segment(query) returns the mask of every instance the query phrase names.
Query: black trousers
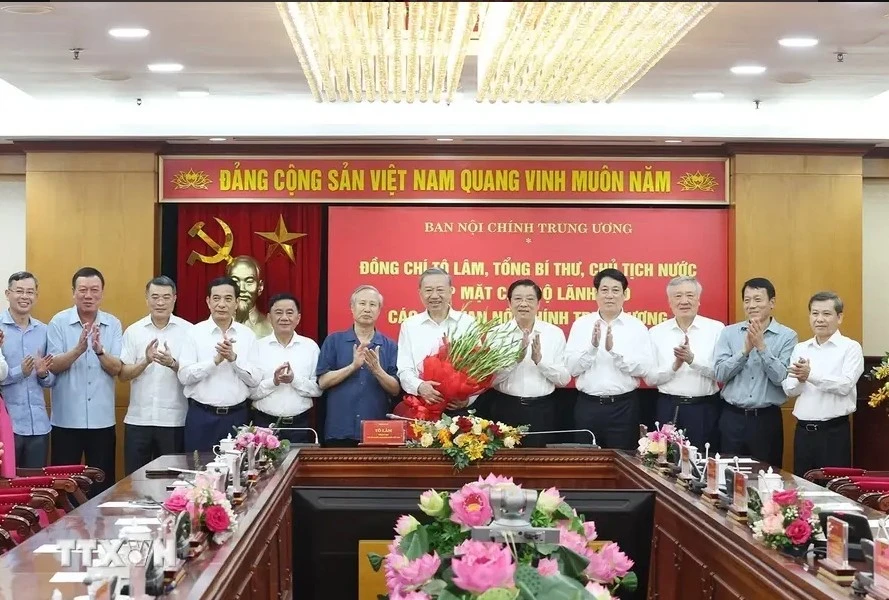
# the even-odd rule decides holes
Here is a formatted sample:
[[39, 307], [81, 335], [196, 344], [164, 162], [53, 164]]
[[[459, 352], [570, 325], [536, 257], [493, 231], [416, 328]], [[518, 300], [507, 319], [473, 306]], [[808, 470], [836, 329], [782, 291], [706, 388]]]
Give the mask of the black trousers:
[[723, 458], [735, 456], [747, 456], [767, 463], [778, 470], [783, 467], [783, 428], [781, 410], [777, 406], [755, 409], [741, 409], [725, 402], [719, 419], [721, 453]]
[[100, 429], [78, 429], [53, 426], [51, 434], [51, 464], [55, 466], [87, 464], [85, 465], [101, 469], [105, 474], [105, 481], [101, 483], [94, 483], [90, 491], [93, 496], [113, 486], [116, 481], [116, 431], [114, 426]]
[[249, 413], [246, 401], [223, 412], [190, 399], [184, 429], [184, 449], [186, 453], [201, 452], [212, 452], [212, 447], [230, 435], [234, 438], [235, 428], [249, 423]]
[[[575, 425], [580, 429], [587, 429], [593, 432], [600, 447], [617, 449], [634, 450], [638, 449], [639, 431], [639, 402], [636, 390], [618, 396], [598, 397], [579, 392], [575, 406]], [[590, 443], [588, 436], [578, 437], [580, 443]]]
[[657, 419], [660, 424], [671, 423], [680, 429], [684, 430], [686, 438], [703, 453], [704, 448], [706, 443], [710, 443], [710, 455], [720, 452], [718, 448], [719, 434], [719, 419], [721, 404], [721, 397], [717, 394], [710, 396], [698, 398], [688, 398], [660, 393], [658, 397], [657, 406]]
[[125, 424], [124, 456], [125, 466], [125, 472], [127, 476], [159, 457], [174, 454], [182, 454], [184, 450], [184, 427], [169, 427], [145, 426]]
[[807, 471], [824, 467], [851, 467], [851, 438], [850, 425], [848, 415], [826, 421], [798, 421], [794, 434], [794, 461], [793, 472], [800, 477], [804, 476]]
[[275, 417], [252, 408], [251, 415], [253, 424], [260, 427], [268, 427], [276, 423], [279, 428], [284, 429], [277, 434], [279, 439], [286, 439], [295, 444], [309, 444], [314, 443], [315, 437], [313, 433], [309, 431], [286, 431], [286, 429], [295, 428], [311, 428], [310, 411], [306, 411], [298, 415], [291, 417]]
[[[554, 400], [551, 394], [546, 396], [533, 398], [522, 398], [510, 395], [494, 390], [491, 395], [490, 413], [492, 420], [501, 422], [507, 425], [516, 426], [529, 425], [529, 432], [542, 431], [552, 431], [555, 427], [555, 420], [556, 414]], [[546, 435], [530, 435], [523, 438], [521, 442], [521, 447], [545, 447], [547, 443], [561, 441], [570, 443], [571, 439], [557, 440], [552, 434]]]
[[47, 466], [47, 461], [49, 446], [50, 434], [36, 435], [22, 435], [14, 434], [14, 449], [17, 467], [24, 468], [42, 468]]

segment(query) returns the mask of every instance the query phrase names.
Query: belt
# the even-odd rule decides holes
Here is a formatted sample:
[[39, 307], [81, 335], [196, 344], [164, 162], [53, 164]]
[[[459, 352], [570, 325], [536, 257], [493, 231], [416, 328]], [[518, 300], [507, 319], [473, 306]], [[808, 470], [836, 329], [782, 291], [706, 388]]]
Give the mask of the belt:
[[226, 415], [230, 413], [238, 411], [247, 407], [248, 401], [246, 400], [234, 405], [223, 407], [217, 407], [201, 403], [192, 398], [189, 398], [189, 402], [193, 405], [205, 411], [206, 412], [218, 415]]
[[731, 412], [742, 414], [747, 417], [756, 417], [780, 410], [779, 406], [774, 406], [755, 408], [741, 408], [726, 402], [724, 405], [725, 409]]
[[720, 395], [716, 394], [705, 396], [680, 396], [671, 394], [661, 393], [661, 396], [675, 401], [680, 405], [694, 405], [717, 400]]
[[617, 395], [605, 396], [596, 396], [580, 392], [581, 396], [591, 401], [601, 404], [612, 404], [619, 401], [629, 399], [635, 396], [636, 392], [635, 390], [629, 392]]
[[536, 397], [519, 397], [504, 393], [497, 390], [495, 395], [511, 401], [515, 401], [524, 406], [528, 406], [551, 398], [552, 394]]
[[253, 411], [257, 414], [261, 415], [272, 421], [274, 423], [276, 422], [280, 425], [289, 425], [293, 424], [295, 419], [301, 415], [285, 416], [277, 416], [269, 414], [254, 408]]
[[839, 417], [822, 421], [798, 421], [796, 427], [809, 432], [815, 432], [824, 430], [839, 426], [847, 425], [850, 417], [846, 416]]

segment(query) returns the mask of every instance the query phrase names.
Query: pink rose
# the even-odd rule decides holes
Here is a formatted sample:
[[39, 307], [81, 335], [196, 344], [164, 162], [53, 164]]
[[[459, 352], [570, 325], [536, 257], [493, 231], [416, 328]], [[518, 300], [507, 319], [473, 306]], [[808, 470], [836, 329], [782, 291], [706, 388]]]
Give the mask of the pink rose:
[[185, 494], [178, 491], [183, 488], [179, 488], [172, 493], [165, 501], [163, 504], [164, 508], [174, 513], [179, 513], [184, 511], [188, 503], [188, 500]]
[[776, 515], [771, 515], [763, 519], [761, 529], [762, 533], [769, 535], [777, 535], [782, 533], [784, 529], [783, 524], [783, 517]]
[[772, 492], [772, 501], [773, 501], [780, 506], [789, 506], [797, 503], [798, 499], [797, 491], [794, 489], [788, 489], [786, 490], [780, 490]]
[[272, 435], [265, 438], [264, 443], [266, 449], [273, 450], [279, 448], [281, 444], [279, 439], [275, 436]]
[[546, 558], [541, 558], [537, 566], [537, 570], [540, 575], [546, 577], [558, 574], [560, 572], [557, 560]]
[[493, 518], [493, 513], [487, 493], [474, 482], [466, 485], [458, 491], [450, 496], [449, 503], [452, 513], [450, 519], [454, 522], [467, 527], [487, 526]]
[[605, 584], [609, 584], [617, 578], [625, 576], [633, 566], [634, 562], [623, 553], [615, 543], [611, 542], [602, 547], [598, 553], [593, 553], [590, 557], [590, 563], [585, 571], [588, 578], [594, 581]]
[[214, 505], [205, 509], [204, 514], [204, 518], [206, 526], [211, 532], [216, 533], [226, 531], [229, 527], [231, 523], [227, 511], [222, 506]]
[[809, 499], [804, 500], [799, 508], [799, 518], [803, 520], [809, 520], [812, 516], [813, 511], [814, 507], [814, 503]]
[[800, 519], [796, 519], [787, 526], [785, 533], [786, 535], [793, 545], [800, 545], [808, 542], [812, 532], [812, 528], [807, 521]]
[[436, 553], [423, 555], [413, 561], [409, 560], [397, 551], [396, 546], [390, 546], [390, 553], [386, 556], [384, 568], [388, 591], [392, 594], [404, 594], [419, 588], [435, 576], [441, 564], [440, 558]]
[[762, 513], [763, 516], [775, 516], [780, 515], [781, 509], [774, 501], [770, 500], [766, 500], [763, 504]]
[[512, 586], [516, 565], [513, 561], [513, 556], [508, 547], [492, 542], [483, 542], [472, 540], [466, 540], [459, 546], [455, 548], [455, 557], [450, 564], [454, 574], [454, 584], [463, 590], [479, 594], [493, 588]]

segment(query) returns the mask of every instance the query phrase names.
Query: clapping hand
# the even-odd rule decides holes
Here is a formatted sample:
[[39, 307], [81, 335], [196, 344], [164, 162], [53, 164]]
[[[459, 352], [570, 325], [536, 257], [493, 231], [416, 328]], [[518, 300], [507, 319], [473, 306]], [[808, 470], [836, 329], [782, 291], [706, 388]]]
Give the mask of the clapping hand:
[[49, 373], [53, 363], [53, 354], [48, 354], [38, 358], [34, 363], [37, 372], [37, 376], [42, 379], [47, 377]]
[[539, 364], [542, 359], [542, 353], [541, 346], [540, 337], [539, 333], [534, 335], [531, 345], [531, 356], [532, 360], [535, 364]]
[[[222, 342], [218, 343], [215, 348], [217, 352], [217, 357], [228, 361], [233, 362], [237, 359], [237, 355], [234, 350], [234, 344], [236, 340], [227, 338], [227, 332], [223, 332], [223, 338]], [[220, 360], [216, 362], [222, 362]]]
[[92, 347], [94, 351], [97, 355], [101, 355], [103, 353], [103, 349], [100, 336], [100, 325], [96, 323], [92, 325]]
[[601, 336], [601, 327], [603, 323], [600, 319], [595, 324], [593, 329], [592, 342], [593, 347], [598, 348]]
[[85, 353], [88, 348], [88, 339], [90, 335], [92, 328], [92, 324], [82, 325], [82, 330], [79, 337], [78, 341], [75, 347], [79, 354]]
[[21, 364], [21, 369], [23, 377], [29, 377], [33, 371], [35, 366], [35, 361], [34, 357], [29, 355], [24, 358]]
[[675, 359], [674, 366], [674, 370], [678, 370], [682, 363], [686, 363], [691, 365], [694, 359], [694, 354], [691, 352], [688, 337], [686, 334], [681, 345], [674, 348], [674, 355]]
[[809, 377], [811, 369], [809, 361], [806, 359], [801, 357], [788, 368], [788, 374], [797, 379], [801, 383], [805, 383]]
[[158, 342], [154, 355], [153, 361], [165, 367], [172, 368], [175, 364], [175, 359], [172, 354], [168, 345], [161, 346]]
[[157, 362], [158, 350], [158, 339], [154, 339], [146, 346], [145, 357], [149, 363], [153, 362]]
[[380, 351], [380, 347], [378, 346], [372, 349], [367, 349], [365, 352], [365, 362], [373, 372], [378, 372], [381, 368]]
[[0, 346], [2, 346], [5, 338], [5, 335], [3, 331], [1, 329], [0, 332]]
[[611, 324], [608, 324], [606, 329], [605, 348], [606, 352], [611, 352], [613, 345], [613, 340], [612, 329]]
[[293, 380], [293, 373], [289, 363], [284, 363], [275, 370], [274, 377], [274, 382], [276, 386], [282, 383], [286, 384], [290, 384]]
[[361, 368], [365, 363], [367, 359], [368, 348], [368, 344], [364, 343], [353, 345], [353, 358], [352, 365], [356, 370]]
[[755, 348], [761, 352], [765, 350], [764, 336], [764, 332], [762, 325], [759, 321], [750, 321], [748, 325], [747, 334], [747, 338], [745, 341], [745, 350], [748, 346]]

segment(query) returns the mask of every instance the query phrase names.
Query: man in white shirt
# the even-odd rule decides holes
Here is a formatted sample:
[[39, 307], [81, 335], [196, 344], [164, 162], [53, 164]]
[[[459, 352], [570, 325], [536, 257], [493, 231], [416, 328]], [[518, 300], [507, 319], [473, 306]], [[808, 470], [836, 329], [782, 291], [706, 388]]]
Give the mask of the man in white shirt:
[[[307, 429], [312, 427], [311, 414], [313, 399], [321, 396], [322, 392], [317, 383], [316, 371], [320, 350], [316, 342], [294, 332], [300, 320], [300, 308], [298, 300], [292, 294], [282, 293], [271, 297], [268, 316], [274, 333], [258, 340], [251, 351], [250, 363], [256, 366], [261, 372], [261, 382], [252, 391], [250, 396], [253, 401], [252, 422], [256, 425], [266, 427], [272, 424], [284, 429]], [[279, 437], [288, 439], [294, 443], [314, 443], [317, 439], [311, 431], [282, 431]]]
[[639, 400], [636, 393], [640, 381], [651, 369], [654, 361], [649, 333], [645, 325], [637, 318], [622, 311], [629, 285], [626, 276], [618, 269], [605, 269], [595, 274], [594, 281], [598, 311], [578, 318], [572, 326], [567, 340], [566, 361], [569, 372], [576, 380], [578, 396], [575, 406], [575, 425], [579, 428], [592, 430], [600, 447], [633, 450], [637, 448], [639, 435]]
[[647, 384], [658, 388], [657, 420], [661, 423], [672, 423], [685, 431], [686, 436], [693, 445], [703, 449], [706, 443], [711, 443], [711, 452], [715, 452], [718, 436], [719, 411], [721, 402], [713, 367], [714, 350], [720, 334], [725, 327], [724, 323], [698, 315], [702, 286], [695, 277], [676, 277], [667, 284], [667, 299], [675, 317], [653, 327], [650, 331], [655, 357], [655, 366], [645, 378]]
[[125, 426], [124, 459], [127, 476], [158, 457], [171, 454], [181, 454], [185, 450], [183, 437], [187, 402], [177, 375], [179, 367], [178, 359], [188, 341], [188, 334], [193, 324], [172, 314], [176, 301], [176, 285], [168, 276], [153, 278], [146, 286], [146, 298], [149, 314], [127, 328], [123, 335], [122, 365], [119, 377], [121, 382], [131, 382], [128, 410], [124, 420]]
[[797, 420], [794, 438], [794, 474], [804, 476], [807, 471], [823, 467], [851, 467], [851, 439], [849, 417], [856, 409], [856, 385], [864, 370], [864, 359], [861, 344], [842, 335], [838, 330], [843, 318], [843, 303], [836, 293], [820, 291], [809, 300], [809, 322], [815, 337], [794, 346], [785, 380], [781, 385], [789, 397], [797, 397], [793, 413]]
[[221, 440], [234, 433], [233, 428], [249, 423], [248, 398], [251, 388], [258, 386], [261, 380], [259, 369], [247, 360], [256, 338], [250, 329], [234, 320], [239, 292], [238, 284], [228, 276], [213, 279], [208, 285], [206, 301], [211, 314], [210, 318], [193, 326], [179, 360], [180, 366], [178, 376], [189, 404], [185, 421], [184, 439], [186, 452], [200, 451], [208, 452]]
[[[505, 344], [521, 342], [524, 349], [520, 359], [513, 366], [498, 373], [493, 382], [493, 391], [489, 394], [491, 401], [490, 413], [493, 420], [512, 425], [529, 425], [531, 432], [554, 430], [556, 420], [556, 408], [553, 393], [556, 386], [564, 388], [570, 381], [570, 376], [564, 362], [566, 339], [562, 330], [556, 326], [536, 318], [542, 294], [541, 288], [532, 280], [524, 279], [513, 282], [506, 291], [513, 320], [494, 329], [491, 333]], [[521, 444], [526, 447], [545, 447], [551, 436], [545, 434], [527, 436]]]
[[419, 289], [420, 297], [426, 310], [407, 319], [402, 323], [399, 334], [397, 356], [398, 378], [404, 391], [408, 394], [418, 396], [431, 404], [448, 401], [448, 410], [460, 410], [471, 404], [472, 400], [456, 402], [444, 398], [436, 389], [439, 382], [424, 380], [419, 372], [424, 359], [438, 350], [446, 333], [458, 334], [466, 331], [473, 322], [472, 317], [451, 307], [451, 302], [454, 291], [450, 275], [441, 268], [429, 268], [421, 275], [419, 281]]

